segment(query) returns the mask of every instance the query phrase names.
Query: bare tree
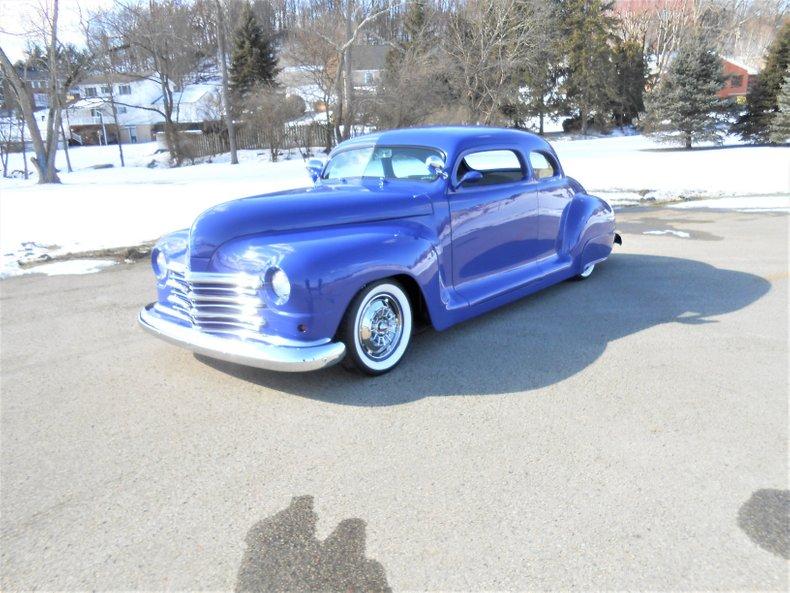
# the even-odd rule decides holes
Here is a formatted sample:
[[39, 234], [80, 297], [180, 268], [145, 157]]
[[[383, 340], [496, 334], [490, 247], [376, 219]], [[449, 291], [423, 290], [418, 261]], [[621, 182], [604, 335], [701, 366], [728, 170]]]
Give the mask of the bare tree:
[[354, 86], [352, 77], [353, 67], [353, 59], [352, 48], [361, 38], [364, 31], [381, 17], [405, 5], [409, 1], [379, 3], [363, 0], [310, 0], [306, 5], [300, 25], [302, 31], [297, 38], [302, 50], [307, 49], [314, 51], [317, 59], [325, 62], [325, 72], [332, 74], [331, 95], [333, 99], [333, 117], [336, 141], [350, 137], [355, 121]]
[[252, 128], [263, 132], [263, 140], [268, 144], [272, 161], [277, 161], [284, 147], [286, 126], [289, 122], [298, 117], [304, 112], [304, 103], [297, 97], [286, 97], [283, 93], [263, 84], [253, 92], [247, 95], [244, 106], [245, 120]]
[[35, 153], [33, 161], [38, 173], [38, 183], [60, 183], [55, 164], [59, 136], [61, 112], [61, 90], [58, 75], [58, 20], [59, 4], [58, 0], [52, 0], [52, 5], [41, 5], [37, 32], [41, 35], [45, 44], [48, 75], [48, 84], [49, 106], [47, 116], [45, 135], [42, 134], [35, 116], [35, 105], [29, 88], [4, 51], [0, 46], [0, 66], [11, 86], [30, 133]]
[[518, 91], [519, 82], [524, 70], [535, 64], [535, 59], [542, 43], [544, 27], [540, 18], [541, 10], [541, 0], [469, 0], [451, 19], [446, 45], [447, 52], [458, 70], [453, 82], [457, 87], [467, 109], [468, 122], [489, 124], [500, 118], [502, 106]]
[[[117, 45], [111, 50], [115, 57], [113, 67], [120, 71], [125, 70], [131, 71], [136, 79], [155, 81], [159, 86], [162, 94], [161, 105], [128, 105], [134, 108], [156, 112], [163, 116], [165, 137], [172, 163], [179, 166], [182, 162], [177, 134], [177, 102], [173, 95], [186, 84], [206, 55], [206, 48], [199, 47], [191, 4], [184, 0], [149, 0], [147, 4], [123, 4], [119, 1], [114, 9], [102, 13], [98, 16], [101, 26]], [[116, 101], [119, 106], [128, 104]]]

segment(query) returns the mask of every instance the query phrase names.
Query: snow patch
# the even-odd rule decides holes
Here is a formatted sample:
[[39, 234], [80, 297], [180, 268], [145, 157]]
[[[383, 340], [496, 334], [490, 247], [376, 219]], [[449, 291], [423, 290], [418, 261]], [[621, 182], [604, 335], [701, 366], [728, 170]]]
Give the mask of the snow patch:
[[641, 234], [650, 235], [670, 235], [682, 238], [689, 238], [690, 234], [684, 231], [671, 230], [655, 230], [645, 231]]
[[786, 195], [762, 195], [725, 197], [714, 199], [696, 200], [670, 205], [671, 208], [686, 209], [693, 209], [702, 208], [735, 210], [743, 212], [790, 212], [790, 194]]
[[44, 264], [27, 268], [5, 269], [0, 272], [0, 278], [7, 277], [13, 275], [42, 274], [50, 276], [59, 275], [79, 275], [95, 273], [110, 266], [117, 264], [116, 260], [103, 260], [75, 259]]

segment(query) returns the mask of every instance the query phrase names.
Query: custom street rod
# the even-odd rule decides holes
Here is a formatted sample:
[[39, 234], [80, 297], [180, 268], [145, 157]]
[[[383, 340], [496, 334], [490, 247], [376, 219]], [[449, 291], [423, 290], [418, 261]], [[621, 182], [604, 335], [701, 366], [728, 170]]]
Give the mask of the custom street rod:
[[308, 163], [314, 187], [255, 196], [220, 204], [201, 214], [190, 228], [162, 237], [151, 253], [159, 298], [139, 312], [141, 327], [163, 339], [209, 357], [276, 371], [308, 371], [340, 363], [373, 376], [389, 371], [405, 357], [416, 322], [425, 321], [439, 331], [564, 280], [588, 277], [620, 241], [612, 208], [602, 199], [589, 195], [577, 181], [565, 175], [554, 150], [544, 139], [524, 131], [478, 127], [438, 127], [388, 131], [354, 138], [336, 146], [326, 163], [315, 160]]

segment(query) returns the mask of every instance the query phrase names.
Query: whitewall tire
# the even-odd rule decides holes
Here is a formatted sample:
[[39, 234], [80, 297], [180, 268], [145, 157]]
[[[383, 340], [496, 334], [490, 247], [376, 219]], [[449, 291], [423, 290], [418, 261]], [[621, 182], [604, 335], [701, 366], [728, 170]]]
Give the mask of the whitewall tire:
[[413, 325], [412, 307], [408, 296], [400, 284], [390, 279], [371, 284], [361, 291], [352, 301], [341, 324], [340, 335], [346, 347], [345, 367], [359, 370], [370, 375], [378, 375], [388, 372], [400, 362], [409, 346]]
[[582, 271], [577, 277], [580, 281], [581, 280], [585, 279], [592, 275], [596, 264], [588, 264], [584, 267]]

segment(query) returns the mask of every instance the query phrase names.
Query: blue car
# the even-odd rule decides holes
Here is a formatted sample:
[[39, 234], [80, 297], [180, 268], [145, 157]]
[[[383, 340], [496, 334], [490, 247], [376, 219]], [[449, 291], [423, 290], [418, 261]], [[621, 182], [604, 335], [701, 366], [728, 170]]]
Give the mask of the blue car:
[[620, 241], [612, 208], [565, 174], [552, 147], [544, 139], [524, 131], [478, 127], [443, 127], [394, 130], [354, 138], [336, 146], [327, 162], [310, 161], [308, 167], [315, 184], [309, 188], [248, 197], [215, 206], [199, 216], [191, 228], [162, 237], [151, 254], [159, 299], [141, 310], [138, 318], [142, 327], [158, 337], [209, 357], [276, 371], [315, 370], [341, 361], [348, 367], [374, 376], [389, 371], [404, 358], [416, 324], [427, 323], [439, 331], [566, 279], [588, 277]]

